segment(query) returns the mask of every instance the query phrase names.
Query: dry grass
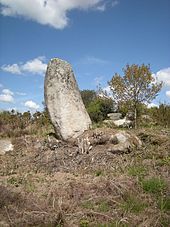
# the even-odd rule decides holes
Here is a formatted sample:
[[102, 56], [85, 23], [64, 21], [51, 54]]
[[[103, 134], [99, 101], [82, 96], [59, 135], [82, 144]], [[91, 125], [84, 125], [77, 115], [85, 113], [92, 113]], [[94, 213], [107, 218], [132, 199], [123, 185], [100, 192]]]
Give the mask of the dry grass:
[[[170, 150], [169, 131], [160, 132], [162, 131], [153, 132], [152, 130], [142, 131], [137, 132], [144, 143], [142, 148], [133, 151], [127, 154], [112, 154], [105, 151], [104, 145], [98, 144], [88, 153], [79, 154], [76, 144], [58, 141], [54, 138], [49, 139], [35, 136], [20, 137], [13, 140], [15, 147], [14, 151], [0, 157], [0, 226], [47, 226], [90, 227], [135, 226], [161, 227], [165, 226], [169, 226], [169, 217], [170, 201], [168, 197], [169, 187], [169, 154]], [[160, 181], [154, 180], [149, 179], [160, 179]]]

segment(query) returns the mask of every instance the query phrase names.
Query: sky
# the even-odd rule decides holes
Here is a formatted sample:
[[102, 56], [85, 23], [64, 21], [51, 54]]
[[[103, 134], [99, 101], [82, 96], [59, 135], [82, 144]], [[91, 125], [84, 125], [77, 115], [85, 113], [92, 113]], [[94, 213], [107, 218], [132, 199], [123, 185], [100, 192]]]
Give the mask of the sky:
[[122, 69], [128, 64], [149, 64], [154, 77], [165, 83], [160, 93], [150, 106], [158, 105], [160, 103], [165, 103], [170, 104], [170, 0], [0, 0], [0, 110], [9, 110], [14, 109], [21, 112], [29, 110], [33, 112], [39, 110], [43, 110], [44, 92], [44, 79], [47, 65], [50, 59], [57, 57], [67, 61], [72, 65], [78, 85], [81, 90], [86, 89], [96, 89], [99, 85], [107, 89], [108, 83], [116, 72], [123, 76]]

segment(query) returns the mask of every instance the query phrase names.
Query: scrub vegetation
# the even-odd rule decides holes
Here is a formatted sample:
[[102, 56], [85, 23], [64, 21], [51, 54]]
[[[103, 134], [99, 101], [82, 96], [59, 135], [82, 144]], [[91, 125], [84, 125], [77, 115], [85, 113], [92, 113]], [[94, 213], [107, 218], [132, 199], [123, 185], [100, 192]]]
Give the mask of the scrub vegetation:
[[[20, 113], [13, 111], [6, 111], [0, 112], [0, 140], [10, 140], [14, 146], [14, 149], [5, 153], [0, 153], [0, 226], [30, 226], [69, 227], [134, 227], [138, 226], [157, 227], [166, 227], [170, 226], [170, 182], [169, 178], [170, 164], [170, 106], [166, 104], [161, 104], [157, 107], [147, 108], [146, 105], [135, 98], [133, 103], [121, 101], [119, 106], [111, 100], [106, 94], [89, 90], [81, 91], [83, 101], [93, 123], [93, 129], [89, 131], [94, 135], [95, 144], [94, 142], [87, 152], [81, 152], [75, 141], [65, 142], [56, 138], [46, 107], [43, 112], [38, 112], [31, 114], [30, 112]], [[124, 130], [135, 135], [142, 141], [142, 146], [134, 148], [125, 152], [112, 153], [108, 151], [107, 142], [107, 132], [111, 135]], [[108, 113], [117, 111], [121, 113], [123, 117], [128, 113], [129, 105], [135, 106], [137, 113], [135, 121], [137, 128], [125, 129], [119, 129], [114, 125], [106, 126], [103, 122], [107, 117]], [[145, 82], [151, 82], [151, 76], [148, 72], [150, 66], [137, 68], [134, 64], [132, 68], [127, 67], [125, 71], [127, 74], [126, 83], [131, 78], [130, 73], [133, 68], [138, 74], [140, 70], [146, 72], [148, 80]], [[151, 87], [147, 84], [147, 93], [150, 88], [153, 93], [151, 99], [159, 91], [161, 84]], [[119, 85], [125, 85], [118, 75], [109, 83], [114, 84], [114, 80], [118, 80]], [[97, 127], [100, 127], [101, 133], [97, 134], [94, 133]], [[103, 140], [101, 135], [106, 135]]]

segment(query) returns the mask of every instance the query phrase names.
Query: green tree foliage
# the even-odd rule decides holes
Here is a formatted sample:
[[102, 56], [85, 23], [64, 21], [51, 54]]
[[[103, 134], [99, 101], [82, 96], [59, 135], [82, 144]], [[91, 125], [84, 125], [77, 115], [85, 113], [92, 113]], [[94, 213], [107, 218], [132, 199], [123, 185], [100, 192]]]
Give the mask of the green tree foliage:
[[98, 123], [96, 122], [104, 121], [102, 120], [106, 119], [108, 113], [113, 112], [113, 103], [111, 99], [105, 99], [97, 98], [97, 99], [91, 102], [87, 108], [87, 112], [88, 112], [90, 117], [92, 121]]
[[84, 104], [86, 108], [88, 107], [91, 102], [97, 99], [97, 95], [95, 91], [93, 90], [82, 90], [81, 92], [81, 96]]
[[92, 121], [97, 123], [98, 122], [102, 121], [106, 118], [108, 113], [113, 112], [113, 100], [109, 98], [106, 98], [98, 96], [94, 90], [84, 90], [80, 92], [85, 106], [90, 117]]
[[[143, 103], [144, 104], [150, 103], [158, 94], [162, 87], [162, 83], [160, 82], [161, 83], [156, 82], [154, 77], [152, 75], [149, 65], [145, 65], [143, 64], [139, 66], [135, 64], [132, 65], [128, 65], [123, 69], [124, 75], [122, 76], [116, 73], [112, 78], [110, 82], [109, 83], [110, 88], [113, 94], [114, 99], [117, 101], [118, 107], [120, 110], [123, 105], [125, 109], [125, 105], [128, 110], [135, 112], [134, 113], [135, 119], [135, 124], [137, 119], [139, 110], [139, 106]], [[135, 126], [137, 125], [136, 123]]]

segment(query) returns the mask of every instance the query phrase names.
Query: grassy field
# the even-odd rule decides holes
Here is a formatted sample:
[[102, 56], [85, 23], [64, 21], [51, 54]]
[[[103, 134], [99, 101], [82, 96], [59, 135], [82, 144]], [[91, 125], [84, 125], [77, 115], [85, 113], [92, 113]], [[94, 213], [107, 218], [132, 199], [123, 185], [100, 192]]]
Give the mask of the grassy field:
[[170, 226], [170, 221], [169, 217], [170, 213], [170, 180], [169, 176], [170, 164], [170, 130], [158, 129], [141, 129], [133, 132], [142, 140], [143, 146], [128, 153], [120, 154], [114, 154], [106, 152], [104, 144], [97, 145], [88, 153], [79, 153], [75, 144], [59, 141], [53, 137], [43, 137], [34, 135], [17, 137], [12, 139], [14, 146], [14, 150], [4, 155], [0, 155], [0, 226], [52, 226], [57, 227], [61, 226], [100, 227], [134, 227], [138, 226], [143, 227], [166, 227]]

